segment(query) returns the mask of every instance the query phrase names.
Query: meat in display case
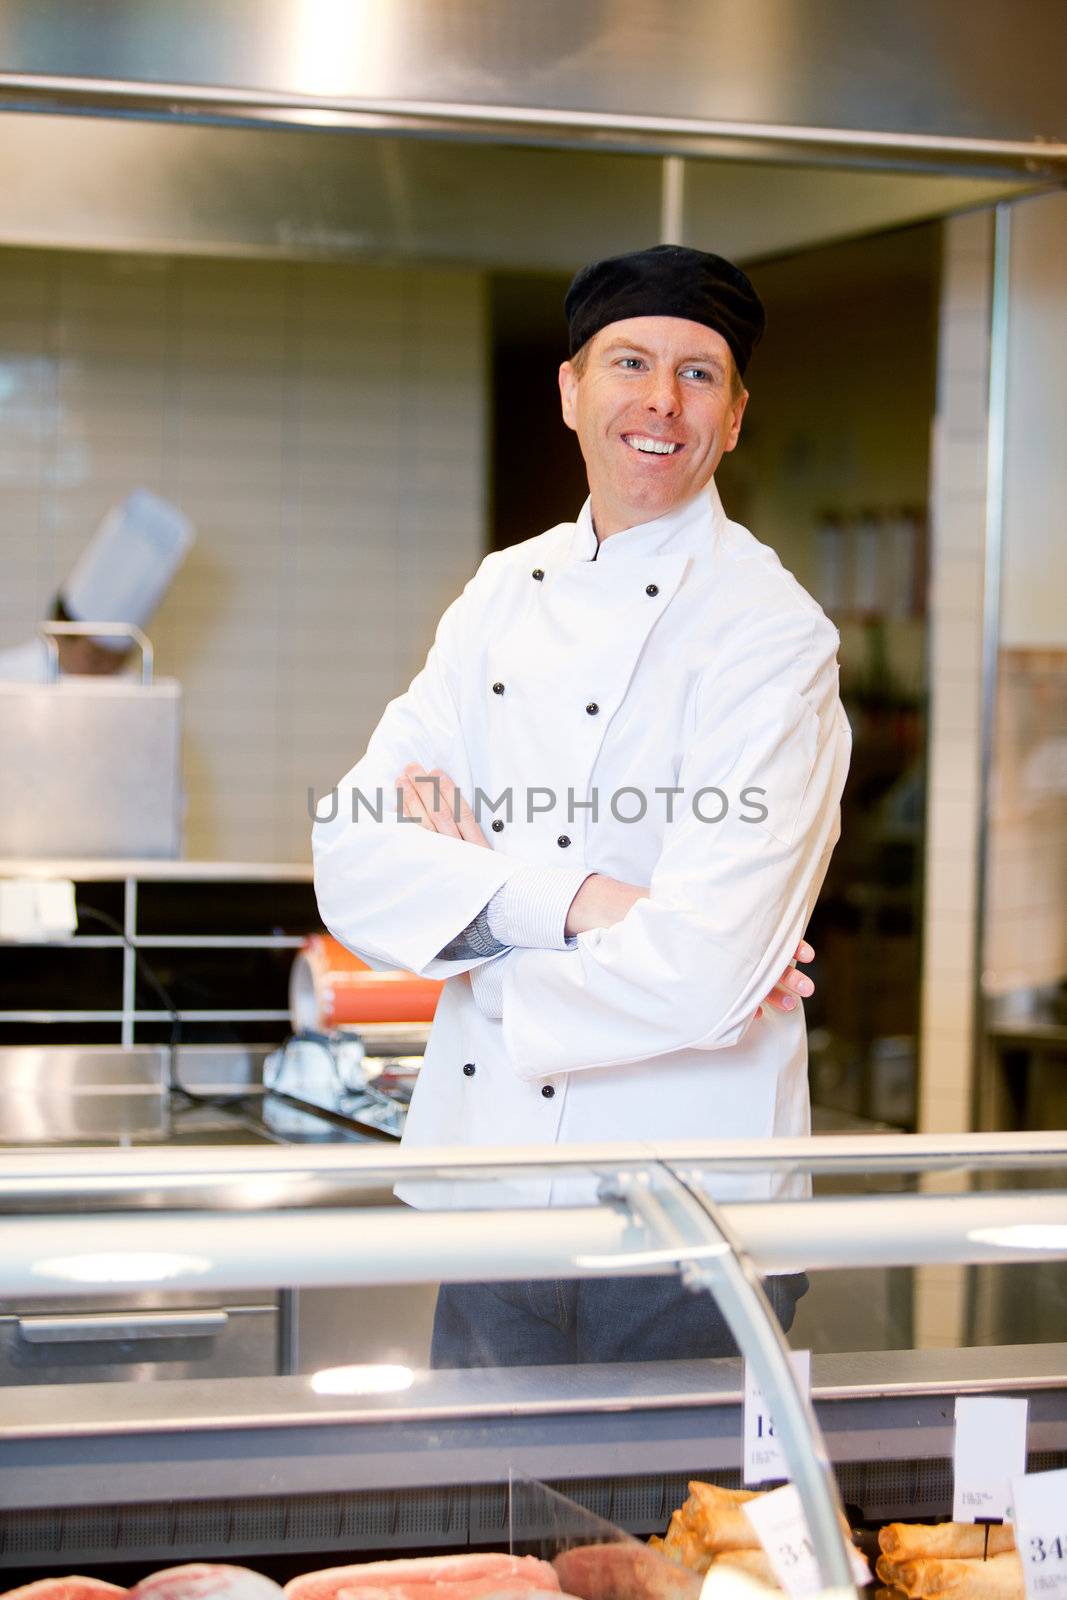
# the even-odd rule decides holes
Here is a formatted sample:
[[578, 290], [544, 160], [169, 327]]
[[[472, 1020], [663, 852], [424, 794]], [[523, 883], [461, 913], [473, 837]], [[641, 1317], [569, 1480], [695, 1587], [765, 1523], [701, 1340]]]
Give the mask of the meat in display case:
[[[96, 1296], [159, 1290], [204, 1312], [250, 1296], [291, 1306], [275, 1371], [210, 1377], [130, 1360], [127, 1381], [26, 1383], [6, 1368], [0, 1408], [0, 1559], [8, 1585], [80, 1571], [127, 1589], [159, 1569], [192, 1562], [246, 1568], [280, 1583], [334, 1567], [347, 1574], [332, 1590], [395, 1589], [394, 1578], [428, 1600], [559, 1587], [592, 1600], [715, 1591], [719, 1579], [775, 1580], [750, 1526], [754, 1499], [775, 1478], [792, 1480], [823, 1587], [853, 1590], [855, 1538], [886, 1587], [905, 1595], [1022, 1596], [1018, 1557], [1004, 1528], [981, 1536], [950, 1521], [955, 1400], [985, 1394], [1026, 1400], [1029, 1471], [1067, 1466], [1067, 1136], [1022, 1134], [542, 1148], [403, 1151], [378, 1146], [129, 1149], [0, 1153], [0, 1301], [47, 1321], [47, 1306]], [[576, 1286], [607, 1279], [639, 1298], [650, 1280], [676, 1278], [722, 1330], [720, 1354], [646, 1361], [630, 1346], [597, 1363], [515, 1347], [512, 1356], [484, 1366], [473, 1351], [430, 1362], [433, 1297], [438, 1285], [515, 1285], [556, 1329], [566, 1328]], [[761, 1389], [780, 1452], [755, 1483], [743, 1485], [742, 1402], [746, 1378]], [[533, 1570], [439, 1560], [486, 1552], [553, 1562], [554, 1579]], [[804, 1287], [787, 1338], [774, 1313], [783, 1280]], [[205, 1600], [219, 1574], [174, 1579], [173, 1600]], [[810, 1395], [789, 1350], [811, 1350]]]

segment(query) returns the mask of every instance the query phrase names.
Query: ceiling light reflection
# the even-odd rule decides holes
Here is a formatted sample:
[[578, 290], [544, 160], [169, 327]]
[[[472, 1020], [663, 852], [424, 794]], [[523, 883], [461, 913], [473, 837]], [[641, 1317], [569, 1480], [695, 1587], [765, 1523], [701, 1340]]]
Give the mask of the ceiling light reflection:
[[625, 1269], [659, 1265], [676, 1265], [680, 1263], [721, 1257], [730, 1253], [730, 1246], [723, 1242], [713, 1244], [624, 1253], [603, 1256], [593, 1255], [576, 1256], [573, 1263], [576, 1267], [587, 1270], [609, 1270], [624, 1274]]
[[969, 1241], [1012, 1250], [1067, 1251], [1067, 1224], [1055, 1223], [1034, 1223], [997, 1226], [972, 1230], [966, 1235]]
[[368, 1395], [398, 1392], [410, 1388], [414, 1381], [414, 1373], [407, 1366], [383, 1364], [365, 1364], [322, 1369], [311, 1376], [311, 1387], [315, 1393], [325, 1395]]
[[204, 1257], [151, 1252], [102, 1252], [43, 1259], [35, 1263], [32, 1270], [35, 1276], [92, 1284], [118, 1284], [153, 1283], [190, 1274], [202, 1275], [211, 1272], [212, 1262]]

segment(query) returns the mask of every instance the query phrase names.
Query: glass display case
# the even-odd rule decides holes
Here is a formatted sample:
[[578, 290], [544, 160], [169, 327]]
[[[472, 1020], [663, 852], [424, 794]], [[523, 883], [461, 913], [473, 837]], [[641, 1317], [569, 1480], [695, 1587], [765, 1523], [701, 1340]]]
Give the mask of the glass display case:
[[[954, 1397], [985, 1392], [1028, 1397], [1031, 1467], [1067, 1465], [1067, 1136], [1023, 1134], [640, 1145], [408, 1153], [386, 1147], [170, 1148], [0, 1153], [0, 1326], [19, 1358], [0, 1368], [0, 1563], [11, 1580], [89, 1567], [119, 1577], [184, 1559], [242, 1560], [278, 1575], [388, 1554], [505, 1547], [509, 1476], [540, 1479], [637, 1538], [662, 1532], [691, 1479], [741, 1483], [742, 1353], [767, 1398], [827, 1588], [852, 1586], [839, 1511], [855, 1525], [950, 1514]], [[429, 1331], [438, 1284], [555, 1284], [674, 1276], [724, 1323], [723, 1353], [705, 1358], [446, 1367], [430, 1365]], [[273, 1368], [210, 1365], [225, 1329], [268, 1302], [279, 1307]], [[787, 1339], [771, 1307], [783, 1280], [803, 1289]], [[797, 1386], [788, 1347], [813, 1350], [811, 1395]]]

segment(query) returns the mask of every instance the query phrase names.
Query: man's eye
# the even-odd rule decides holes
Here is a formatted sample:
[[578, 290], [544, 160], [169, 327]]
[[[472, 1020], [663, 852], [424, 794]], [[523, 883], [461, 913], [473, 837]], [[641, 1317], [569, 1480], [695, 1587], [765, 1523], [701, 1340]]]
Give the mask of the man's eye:
[[707, 370], [696, 367], [692, 367], [683, 370], [682, 376], [693, 377], [703, 380], [709, 380], [711, 375]]
[[630, 357], [621, 359], [620, 365], [625, 368], [639, 368], [641, 364], [640, 358]]

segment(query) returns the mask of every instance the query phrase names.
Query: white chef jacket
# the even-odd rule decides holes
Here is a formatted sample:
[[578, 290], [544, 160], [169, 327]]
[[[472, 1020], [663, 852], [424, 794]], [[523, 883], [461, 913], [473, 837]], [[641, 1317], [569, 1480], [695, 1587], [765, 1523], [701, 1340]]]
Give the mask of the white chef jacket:
[[[321, 807], [312, 837], [318, 907], [330, 932], [369, 964], [446, 978], [408, 1120], [404, 1144], [450, 1146], [804, 1134], [810, 1128], [804, 1011], [753, 1013], [791, 960], [803, 935], [835, 844], [852, 737], [838, 695], [837, 631], [770, 549], [725, 516], [714, 483], [685, 506], [597, 543], [588, 501], [577, 519], [489, 556], [442, 618], [425, 664], [407, 691], [388, 705], [365, 753]], [[493, 959], [472, 986], [473, 961], [441, 961], [436, 955], [516, 873], [530, 863], [575, 874], [597, 872], [651, 888], [618, 925], [581, 934], [570, 948], [515, 948]], [[497, 832], [480, 817], [490, 850], [398, 821], [393, 779], [411, 761], [445, 770], [467, 798], [513, 792], [513, 814]], [[386, 796], [378, 822], [363, 803], [352, 822], [353, 790], [372, 801], [379, 787]], [[769, 1195], [772, 1180], [756, 1175], [722, 1192]]]

